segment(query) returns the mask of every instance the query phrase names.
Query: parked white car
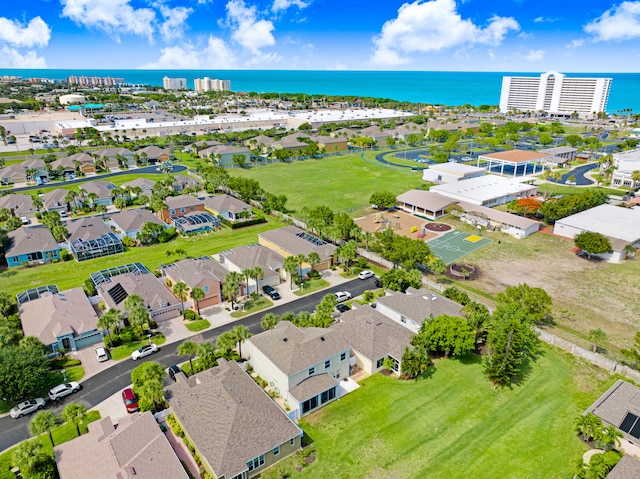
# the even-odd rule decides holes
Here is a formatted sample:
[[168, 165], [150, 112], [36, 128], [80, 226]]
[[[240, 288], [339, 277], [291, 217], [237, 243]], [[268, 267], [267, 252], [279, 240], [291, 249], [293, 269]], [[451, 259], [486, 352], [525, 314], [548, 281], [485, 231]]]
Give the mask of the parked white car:
[[339, 291], [339, 292], [334, 293], [338, 302], [343, 302], [348, 300], [352, 298], [352, 295], [348, 292]]
[[374, 272], [369, 270], [364, 270], [359, 273], [359, 279], [364, 280], [365, 280], [374, 276]]
[[103, 362], [108, 360], [109, 356], [107, 351], [103, 346], [99, 346], [95, 348], [95, 352], [98, 362]]
[[12, 418], [19, 418], [26, 415], [30, 414], [42, 408], [47, 404], [43, 398], [37, 398], [35, 399], [27, 400], [17, 405], [10, 410], [10, 414]]
[[59, 385], [50, 390], [48, 396], [53, 401], [57, 401], [66, 396], [79, 391], [81, 389], [81, 385], [76, 382], [72, 382]]
[[158, 346], [153, 343], [151, 344], [145, 345], [134, 351], [131, 355], [133, 360], [137, 360], [145, 357], [155, 353], [159, 350]]

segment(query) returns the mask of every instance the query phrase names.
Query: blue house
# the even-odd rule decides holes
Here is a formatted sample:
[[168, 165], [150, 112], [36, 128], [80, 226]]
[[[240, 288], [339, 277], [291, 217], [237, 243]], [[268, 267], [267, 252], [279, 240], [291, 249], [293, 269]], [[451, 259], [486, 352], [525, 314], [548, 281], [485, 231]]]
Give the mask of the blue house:
[[24, 335], [37, 337], [44, 345], [50, 348], [52, 354], [61, 350], [74, 351], [103, 341], [103, 333], [97, 328], [98, 316], [96, 310], [82, 288], [78, 287], [61, 292], [55, 292], [55, 288], [43, 288], [35, 294], [18, 295], [27, 299], [19, 304], [19, 314]]
[[9, 267], [19, 266], [25, 264], [33, 264], [49, 262], [54, 259], [59, 259], [61, 249], [49, 229], [42, 225], [27, 227], [21, 227], [8, 233], [8, 236], [10, 244], [4, 253]]

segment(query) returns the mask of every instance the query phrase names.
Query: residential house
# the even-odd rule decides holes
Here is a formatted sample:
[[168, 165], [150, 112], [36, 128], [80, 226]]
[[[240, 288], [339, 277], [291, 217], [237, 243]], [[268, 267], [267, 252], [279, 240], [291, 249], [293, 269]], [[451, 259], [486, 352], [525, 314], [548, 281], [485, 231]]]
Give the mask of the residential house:
[[265, 154], [268, 148], [274, 144], [276, 140], [268, 136], [262, 135], [257, 136], [249, 139], [244, 142], [245, 146], [246, 146], [252, 150], [256, 150], [256, 154]]
[[129, 415], [119, 419], [115, 425], [110, 416], [89, 424], [87, 433], [67, 442], [57, 445], [54, 449], [56, 464], [61, 479], [84, 479], [88, 477], [95, 479], [155, 479], [159, 478], [188, 479], [188, 475], [166, 436], [162, 431], [151, 412]]
[[109, 227], [97, 216], [92, 216], [83, 218], [67, 221], [66, 226], [70, 234], [68, 241], [68, 248], [75, 257], [77, 261], [81, 261], [98, 257], [116, 254], [124, 251], [124, 247], [120, 239], [118, 239]]
[[332, 325], [331, 329], [337, 330], [351, 348], [352, 352], [351, 366], [355, 366], [371, 375], [383, 369], [385, 359], [390, 358], [393, 362], [393, 370], [399, 373], [401, 369], [401, 363], [404, 352], [407, 347], [411, 347], [411, 340], [414, 335], [412, 331], [389, 318], [375, 309], [367, 306], [352, 309], [341, 314], [339, 322]]
[[259, 244], [251, 244], [253, 245], [240, 246], [233, 249], [221, 252], [217, 255], [221, 264], [228, 270], [241, 273], [246, 270], [258, 267], [262, 269], [264, 276], [258, 280], [258, 283], [251, 277], [248, 282], [248, 294], [254, 291], [258, 291], [265, 286], [278, 286], [282, 280], [286, 279], [286, 274], [283, 268], [284, 258], [277, 253]]
[[82, 183], [79, 186], [80, 190], [84, 191], [87, 195], [94, 193], [98, 196], [93, 200], [84, 200], [89, 201], [96, 205], [101, 204], [107, 206], [113, 204], [113, 195], [112, 191], [116, 188], [114, 184], [108, 181], [102, 180], [95, 180]]
[[193, 177], [179, 174], [174, 176], [172, 186], [173, 190], [181, 194], [186, 188], [195, 189], [202, 189], [202, 184]]
[[178, 195], [180, 196], [168, 197], [165, 199], [166, 209], [158, 213], [159, 217], [166, 223], [171, 224], [173, 219], [173, 218], [183, 216], [192, 212], [205, 212], [205, 206], [203, 201], [190, 195]]
[[22, 167], [20, 164], [14, 164], [1, 169], [0, 170], [0, 183], [4, 185], [8, 185], [22, 183], [26, 183], [27, 179], [26, 171]]
[[359, 132], [355, 130], [346, 128], [341, 128], [330, 133], [330, 136], [335, 137], [340, 137], [344, 138], [348, 140], [355, 137], [359, 136]]
[[302, 138], [309, 138], [309, 135], [302, 133], [294, 133], [289, 135], [285, 136], [278, 140], [273, 143], [272, 148], [290, 151], [297, 151], [305, 149], [309, 144], [299, 139]]
[[68, 205], [66, 199], [67, 195], [69, 194], [69, 190], [61, 189], [62, 188], [57, 188], [43, 195], [41, 199], [42, 199], [44, 207], [47, 211], [52, 211], [63, 212], [68, 210]]
[[136, 166], [133, 152], [127, 148], [121, 147], [113, 148], [100, 149], [93, 152], [94, 157], [96, 158], [96, 162], [93, 164], [106, 164], [108, 169], [117, 168], [121, 167], [120, 160], [128, 167], [132, 167]]
[[205, 209], [230, 221], [246, 220], [253, 217], [253, 212], [250, 205], [232, 196], [225, 194], [215, 195], [204, 198]]
[[66, 160], [77, 166], [80, 172], [84, 174], [95, 173], [96, 169], [96, 159], [92, 156], [84, 152], [80, 152], [66, 157]]
[[203, 150], [210, 147], [223, 145], [220, 141], [213, 140], [209, 140], [205, 141], [202, 141], [189, 145], [182, 150], [188, 153], [198, 152], [199, 150]]
[[53, 172], [58, 176], [63, 177], [75, 174], [76, 170], [76, 164], [68, 156], [57, 159], [50, 163], [50, 167]]
[[625, 454], [607, 475], [605, 479], [637, 479], [640, 475], [640, 460], [636, 457], [630, 454]]
[[368, 137], [373, 139], [374, 146], [378, 146], [382, 147], [386, 146], [386, 138], [393, 136], [392, 131], [390, 130], [383, 130], [377, 125], [373, 125], [359, 131], [357, 136], [364, 137]]
[[605, 426], [612, 425], [623, 434], [623, 439], [637, 446], [640, 446], [640, 388], [628, 382], [619, 379], [586, 410], [584, 414], [592, 413], [601, 419]]
[[427, 128], [423, 125], [418, 125], [410, 121], [409, 123], [398, 126], [390, 131], [391, 135], [397, 140], [401, 140], [402, 142], [407, 143], [409, 135], [423, 135], [423, 129], [427, 132]]
[[139, 295], [144, 301], [152, 320], [159, 322], [178, 317], [182, 314], [182, 306], [180, 302], [166, 286], [154, 274], [147, 272], [130, 272], [114, 275], [96, 286], [97, 293], [102, 299], [108, 309], [113, 308], [120, 310], [126, 317], [127, 313], [124, 305], [126, 298], [132, 295]]
[[153, 189], [156, 182], [152, 180], [145, 178], [136, 178], [136, 179], [123, 184], [122, 183], [122, 188], [127, 188], [131, 189], [136, 188], [142, 188], [140, 194], [145, 195], [149, 198], [153, 193]]
[[48, 182], [49, 176], [49, 172], [47, 169], [46, 164], [44, 160], [32, 158], [21, 163], [21, 165], [27, 175], [27, 180], [35, 181], [39, 184]]
[[45, 291], [25, 302], [19, 304], [19, 314], [24, 336], [33, 336], [37, 338], [54, 353], [61, 350], [74, 351], [102, 341], [103, 337], [102, 332], [97, 328], [98, 316], [96, 310], [82, 288], [80, 287], [60, 292]]
[[[188, 258], [169, 265], [162, 266], [162, 274], [173, 286], [180, 281], [189, 287], [188, 298], [191, 302], [191, 306], [195, 309], [208, 307], [218, 304], [222, 302], [222, 287], [229, 271], [216, 260], [208, 257], [200, 258]], [[191, 291], [196, 287], [201, 289], [204, 293], [204, 298], [198, 302], [197, 307], [191, 297]]]
[[150, 164], [161, 163], [167, 161], [171, 159], [171, 155], [170, 151], [160, 148], [155, 145], [151, 145], [140, 149], [135, 152], [134, 156], [137, 155], [141, 164], [145, 164], [150, 163]]
[[241, 147], [229, 145], [215, 145], [217, 146], [212, 146], [199, 151], [199, 157], [214, 160], [214, 163], [220, 166], [228, 166], [234, 164], [233, 159], [233, 155], [243, 155], [245, 158], [245, 162], [249, 161], [251, 157], [251, 151], [246, 147]]
[[166, 224], [150, 211], [145, 209], [130, 209], [111, 214], [109, 218], [105, 223], [114, 230], [114, 234], [121, 240], [126, 236], [133, 239], [137, 239], [138, 235], [146, 223], [152, 223], [160, 225], [166, 228]]
[[60, 258], [60, 247], [51, 233], [44, 225], [37, 225], [28, 227], [22, 227], [8, 233], [9, 244], [6, 248], [4, 254], [9, 267], [19, 266], [24, 264], [45, 263]]
[[316, 327], [299, 328], [288, 321], [281, 321], [274, 328], [255, 335], [245, 341], [245, 348], [249, 362], [257, 375], [263, 379], [277, 392], [292, 411], [292, 417], [298, 418], [338, 398], [340, 393], [338, 380], [349, 377], [349, 365], [350, 347], [343, 337], [336, 330]]
[[28, 194], [15, 194], [11, 193], [0, 197], [0, 209], [7, 208], [12, 216], [33, 218], [37, 211], [33, 204], [33, 197]]
[[[318, 271], [324, 270], [330, 267], [333, 263], [336, 246], [326, 242], [294, 226], [287, 226], [258, 234], [258, 240], [259, 244], [264, 246], [284, 257], [295, 256], [301, 254], [307, 257], [312, 252], [316, 252], [320, 258], [320, 262], [314, 265], [314, 269]], [[311, 265], [305, 262], [302, 266], [303, 275], [311, 269]]]
[[344, 151], [348, 151], [348, 140], [343, 137], [321, 136], [315, 136], [311, 138], [317, 145], [322, 153], [331, 153]]
[[255, 476], [279, 461], [300, 449], [303, 432], [239, 365], [220, 358], [216, 367], [200, 372], [189, 378], [182, 373], [176, 375], [177, 382], [166, 388], [166, 396], [174, 414], [189, 441], [202, 461], [203, 468], [209, 476], [221, 479], [245, 479]]
[[420, 327], [426, 319], [442, 315], [463, 316], [462, 307], [461, 305], [430, 290], [425, 288], [417, 289], [409, 287], [404, 294], [399, 292], [387, 291], [386, 295], [376, 299], [378, 311], [399, 324], [403, 325], [415, 334], [419, 332]]

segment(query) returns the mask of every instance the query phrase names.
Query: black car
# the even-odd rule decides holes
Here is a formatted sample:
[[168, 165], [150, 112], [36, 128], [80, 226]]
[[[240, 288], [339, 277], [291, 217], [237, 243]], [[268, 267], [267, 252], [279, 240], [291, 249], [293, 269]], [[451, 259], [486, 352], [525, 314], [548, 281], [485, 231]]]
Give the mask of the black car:
[[378, 278], [376, 278], [375, 281], [375, 285], [378, 289], [379, 288], [383, 287], [383, 285], [382, 281]]
[[336, 310], [340, 312], [341, 313], [343, 313], [350, 310], [352, 308], [346, 304], [341, 303], [336, 306]]
[[271, 299], [275, 300], [279, 300], [281, 297], [279, 293], [271, 286], [266, 285], [268, 286], [263, 286], [263, 292], [268, 295]]

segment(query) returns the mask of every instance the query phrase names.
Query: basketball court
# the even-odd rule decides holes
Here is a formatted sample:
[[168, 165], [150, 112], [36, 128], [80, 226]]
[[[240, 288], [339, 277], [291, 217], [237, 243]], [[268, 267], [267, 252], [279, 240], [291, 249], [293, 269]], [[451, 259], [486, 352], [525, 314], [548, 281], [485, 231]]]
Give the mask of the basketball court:
[[476, 235], [467, 234], [461, 231], [456, 230], [448, 232], [437, 238], [427, 241], [432, 253], [443, 260], [448, 265], [454, 263], [463, 257], [477, 250], [490, 243], [492, 240]]

